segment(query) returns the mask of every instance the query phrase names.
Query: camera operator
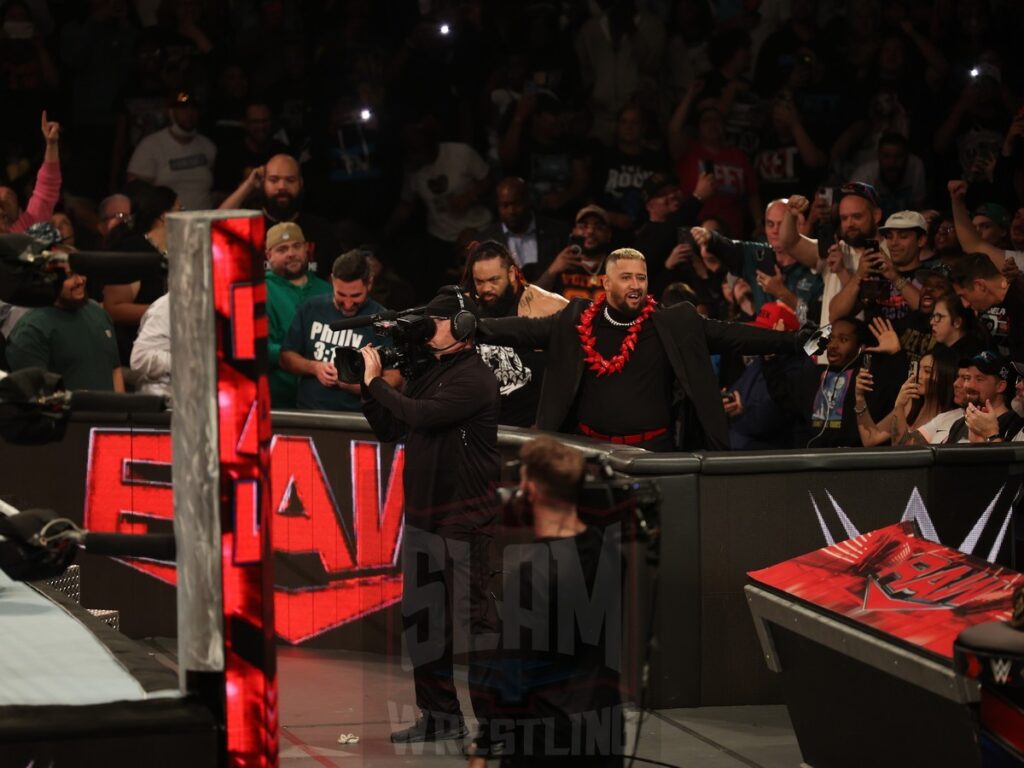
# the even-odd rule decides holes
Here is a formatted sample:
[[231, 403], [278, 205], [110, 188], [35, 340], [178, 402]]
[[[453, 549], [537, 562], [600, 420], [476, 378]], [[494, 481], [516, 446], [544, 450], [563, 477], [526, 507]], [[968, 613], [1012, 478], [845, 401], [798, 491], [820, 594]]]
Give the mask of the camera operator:
[[[481, 728], [471, 749], [470, 768], [484, 768], [486, 755], [501, 754], [501, 766], [622, 766], [623, 724], [619, 683], [623, 581], [623, 562], [616, 530], [586, 525], [578, 515], [577, 504], [584, 477], [584, 456], [579, 450], [544, 435], [521, 447], [519, 498], [531, 519], [518, 521], [533, 528], [529, 543], [506, 549], [504, 574], [503, 637], [498, 663], [488, 666], [487, 688], [497, 699], [489, 729]], [[583, 619], [590, 607], [601, 610]], [[565, 622], [567, 614], [578, 618], [570, 623]], [[522, 628], [530, 627], [527, 643]]]
[[[453, 652], [468, 617], [475, 639], [493, 626], [493, 608], [487, 600], [488, 557], [494, 513], [493, 490], [500, 476], [500, 457], [497, 446], [499, 399], [496, 377], [474, 350], [475, 317], [465, 309], [465, 301], [455, 288], [446, 288], [428, 303], [423, 313], [434, 320], [435, 333], [427, 343], [437, 361], [398, 392], [383, 376], [380, 354], [372, 345], [361, 348], [364, 366], [362, 389], [363, 411], [378, 439], [390, 442], [404, 439], [406, 450], [403, 480], [406, 506], [402, 558], [403, 580], [402, 614], [406, 642], [414, 669], [416, 702], [423, 714], [411, 727], [392, 733], [392, 742], [417, 742], [462, 738], [467, 732], [453, 682]], [[477, 720], [487, 720], [474, 689], [470, 689]], [[471, 665], [471, 679], [479, 679]]]

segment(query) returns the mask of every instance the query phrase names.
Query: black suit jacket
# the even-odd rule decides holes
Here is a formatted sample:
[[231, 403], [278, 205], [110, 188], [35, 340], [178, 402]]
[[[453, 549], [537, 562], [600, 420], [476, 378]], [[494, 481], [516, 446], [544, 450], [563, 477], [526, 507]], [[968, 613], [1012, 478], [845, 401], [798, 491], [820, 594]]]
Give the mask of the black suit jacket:
[[[537, 241], [538, 245], [538, 261], [523, 268], [524, 275], [528, 281], [534, 281], [542, 274], [555, 258], [568, 244], [568, 239], [571, 229], [566, 223], [541, 216], [536, 216]], [[482, 240], [494, 240], [508, 247], [508, 239], [500, 220], [495, 220], [487, 227], [479, 231], [477, 236]]]
[[[654, 312], [652, 318], [659, 340], [686, 399], [682, 449], [728, 450], [728, 423], [722, 404], [720, 391], [710, 360], [711, 354], [732, 352], [753, 355], [794, 352], [799, 346], [796, 335], [703, 318], [689, 302]], [[574, 431], [575, 400], [584, 371], [583, 354], [577, 330], [581, 314], [591, 302], [576, 298], [561, 312], [545, 318], [506, 318], [480, 319], [480, 338], [500, 343], [528, 345], [548, 349], [548, 364], [543, 383], [537, 417], [537, 427], [551, 431]]]

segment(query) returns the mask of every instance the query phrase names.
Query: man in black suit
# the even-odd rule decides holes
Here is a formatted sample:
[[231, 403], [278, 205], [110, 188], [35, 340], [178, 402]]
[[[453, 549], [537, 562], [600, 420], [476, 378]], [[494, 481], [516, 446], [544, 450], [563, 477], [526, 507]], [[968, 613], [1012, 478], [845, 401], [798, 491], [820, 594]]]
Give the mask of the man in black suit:
[[[579, 434], [656, 451], [701, 449], [728, 449], [728, 424], [710, 355], [731, 352], [753, 355], [792, 352], [800, 348], [798, 335], [705, 319], [688, 302], [660, 310], [647, 291], [647, 266], [643, 253], [626, 247], [610, 253], [604, 279], [605, 298], [594, 303], [576, 298], [563, 311], [546, 318], [502, 318], [481, 320], [481, 337], [492, 342], [526, 345], [550, 351], [537, 416], [537, 426], [545, 430]], [[681, 397], [682, 427], [676, 440], [677, 402]]]
[[478, 233], [481, 241], [494, 240], [506, 246], [527, 280], [533, 282], [566, 246], [570, 231], [567, 224], [536, 214], [530, 202], [528, 186], [522, 178], [508, 177], [498, 184], [496, 192], [498, 220]]

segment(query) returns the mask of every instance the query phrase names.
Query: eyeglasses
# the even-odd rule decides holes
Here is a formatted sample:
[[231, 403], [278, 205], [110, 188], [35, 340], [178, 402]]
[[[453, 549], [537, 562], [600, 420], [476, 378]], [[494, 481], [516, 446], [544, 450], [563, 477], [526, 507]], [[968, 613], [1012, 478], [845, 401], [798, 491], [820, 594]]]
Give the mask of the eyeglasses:
[[951, 224], [943, 224], [938, 227], [937, 232], [945, 234], [952, 234], [955, 230], [955, 226]]
[[944, 319], [948, 318], [949, 316], [943, 313], [933, 312], [930, 316], [929, 321], [933, 324], [939, 322]]

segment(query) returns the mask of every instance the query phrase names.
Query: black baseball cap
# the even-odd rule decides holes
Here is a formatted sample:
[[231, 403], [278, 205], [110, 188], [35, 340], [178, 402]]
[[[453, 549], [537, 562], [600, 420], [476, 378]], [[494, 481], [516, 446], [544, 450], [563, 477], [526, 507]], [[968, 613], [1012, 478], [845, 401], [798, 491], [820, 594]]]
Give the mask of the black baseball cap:
[[426, 306], [423, 314], [429, 317], [444, 318], [451, 318], [464, 309], [476, 313], [475, 303], [456, 285], [441, 287], [437, 294]]
[[997, 376], [1007, 382], [1011, 387], [1015, 385], [1017, 374], [1017, 370], [1014, 363], [1007, 358], [990, 351], [983, 351], [970, 358], [961, 360], [959, 364], [960, 368], [975, 367], [984, 374]]
[[952, 271], [950, 267], [938, 259], [921, 264], [914, 276], [916, 280], [922, 281], [928, 277], [933, 276], [939, 276], [951, 282]]

